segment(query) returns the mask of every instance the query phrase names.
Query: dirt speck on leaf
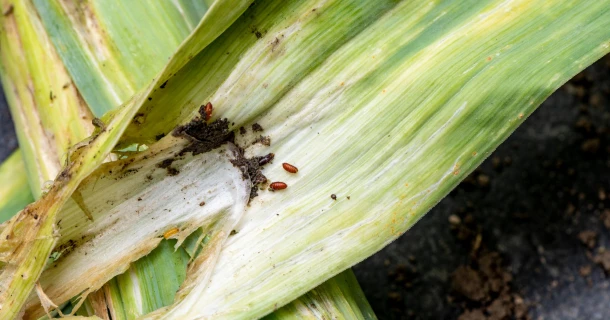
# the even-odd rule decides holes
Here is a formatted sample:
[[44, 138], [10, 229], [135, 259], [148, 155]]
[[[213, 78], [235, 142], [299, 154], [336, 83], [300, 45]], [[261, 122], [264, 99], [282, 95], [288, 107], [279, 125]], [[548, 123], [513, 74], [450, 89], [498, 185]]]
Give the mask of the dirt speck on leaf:
[[271, 140], [269, 136], [264, 136], [260, 135], [254, 142], [255, 143], [259, 143], [266, 146], [270, 146], [271, 144]]
[[271, 51], [274, 52], [277, 47], [280, 43], [280, 42], [279, 38], [275, 37], [275, 38], [271, 43]]
[[173, 158], [169, 158], [162, 161], [157, 164], [157, 167], [164, 169], [166, 169], [168, 175], [173, 176], [178, 175], [180, 171], [173, 167], [171, 167], [171, 164], [177, 159]]
[[167, 167], [166, 170], [168, 175], [171, 176], [175, 176], [179, 174], [180, 173], [179, 170], [176, 169], [172, 167]]
[[255, 35], [257, 39], [261, 39], [266, 33], [266, 31], [260, 32], [256, 26], [252, 26], [251, 28], [251, 32]]
[[170, 158], [169, 158], [162, 161], [157, 164], [157, 167], [162, 168], [166, 168], [170, 166], [173, 162], [176, 159]]
[[264, 130], [262, 126], [260, 124], [256, 123], [255, 122], [252, 126], [252, 130], [255, 132], [262, 132]]

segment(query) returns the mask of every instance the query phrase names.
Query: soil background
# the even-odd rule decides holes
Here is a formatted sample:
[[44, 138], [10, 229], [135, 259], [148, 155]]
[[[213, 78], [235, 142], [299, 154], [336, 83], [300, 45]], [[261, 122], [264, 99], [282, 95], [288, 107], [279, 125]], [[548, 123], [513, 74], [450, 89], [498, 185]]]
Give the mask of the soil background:
[[[551, 96], [539, 109], [472, 174], [402, 237], [378, 253], [354, 267], [354, 272], [379, 319], [450, 319], [473, 320], [520, 319], [610, 319], [610, 282], [606, 274], [610, 272], [610, 107], [610, 56], [606, 56], [570, 81]], [[0, 160], [5, 159], [17, 146], [14, 130], [3, 94], [0, 98]]]

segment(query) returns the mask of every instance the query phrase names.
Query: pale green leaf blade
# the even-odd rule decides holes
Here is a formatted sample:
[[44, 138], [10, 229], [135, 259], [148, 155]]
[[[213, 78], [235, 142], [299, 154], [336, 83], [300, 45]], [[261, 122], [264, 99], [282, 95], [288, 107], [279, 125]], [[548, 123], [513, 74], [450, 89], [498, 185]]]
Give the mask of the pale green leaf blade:
[[0, 166], [0, 181], [3, 181], [0, 185], [0, 223], [9, 219], [34, 200], [29, 187], [26, 176], [26, 169], [20, 151], [16, 149]]
[[[183, 248], [175, 248], [176, 241], [162, 241], [160, 245], [147, 256], [147, 259], [141, 259], [135, 262], [132, 267], [137, 274], [140, 281], [138, 285], [138, 291], [142, 292], [141, 296], [135, 299], [142, 301], [142, 307], [136, 316], [152, 312], [163, 306], [170, 305], [173, 301], [175, 295], [186, 276], [187, 264], [190, 258]], [[134, 286], [120, 288], [124, 297], [127, 290], [133, 290]], [[122, 274], [116, 279], [121, 283], [123, 278], [132, 275]], [[166, 252], [172, 252], [176, 250], [176, 254], [167, 255]], [[166, 271], [171, 270], [175, 272]]]
[[283, 319], [355, 319], [370, 320], [377, 319], [363, 293], [359, 285], [355, 276], [351, 270], [346, 270], [317, 287], [308, 292], [296, 300], [265, 317], [264, 320]]

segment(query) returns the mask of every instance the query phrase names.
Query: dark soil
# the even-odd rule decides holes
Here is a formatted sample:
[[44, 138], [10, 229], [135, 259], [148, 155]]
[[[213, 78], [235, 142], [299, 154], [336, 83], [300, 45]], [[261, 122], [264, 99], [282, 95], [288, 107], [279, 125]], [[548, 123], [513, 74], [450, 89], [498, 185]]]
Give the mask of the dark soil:
[[258, 196], [258, 192], [259, 188], [265, 189], [260, 185], [267, 183], [267, 178], [263, 175], [261, 170], [263, 166], [271, 162], [274, 158], [274, 154], [270, 153], [264, 156], [257, 156], [252, 158], [248, 158], [244, 157], [242, 148], [240, 151], [240, 155], [236, 159], [231, 161], [235, 167], [240, 168], [245, 178], [249, 178], [252, 184], [250, 195], [250, 200]]
[[179, 153], [182, 154], [191, 152], [195, 155], [210, 151], [218, 147], [227, 142], [234, 142], [234, 132], [229, 129], [229, 121], [226, 119], [220, 119], [210, 123], [208, 123], [204, 120], [206, 116], [205, 112], [200, 109], [201, 117], [197, 117], [185, 125], [177, 127], [172, 134], [177, 137], [182, 137], [192, 142]]

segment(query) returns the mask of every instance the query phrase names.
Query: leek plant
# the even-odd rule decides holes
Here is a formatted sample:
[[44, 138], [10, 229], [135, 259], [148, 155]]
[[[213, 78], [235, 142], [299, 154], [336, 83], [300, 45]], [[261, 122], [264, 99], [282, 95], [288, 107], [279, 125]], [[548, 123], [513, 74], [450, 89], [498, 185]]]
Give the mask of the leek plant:
[[[544, 99], [572, 76], [610, 51], [610, 2], [522, 0], [450, 1], [275, 0], [147, 1], [3, 0], [0, 41], [3, 85], [16, 125], [23, 159], [4, 166], [23, 166], [35, 201], [6, 222], [0, 236], [0, 318], [35, 318], [65, 313], [116, 319], [285, 318], [375, 318], [352, 275], [347, 269], [400, 236], [490, 154]], [[17, 170], [14, 189], [27, 203], [23, 176]], [[283, 190], [268, 190], [270, 181], [282, 181], [289, 187]], [[282, 161], [298, 166], [298, 174], [284, 171]], [[202, 108], [211, 101], [214, 110]]]
[[[137, 261], [127, 272], [108, 282], [100, 292], [94, 292], [84, 304], [83, 310], [76, 312], [83, 315], [96, 314], [101, 316], [110, 315], [114, 319], [130, 319], [170, 304], [177, 289], [184, 279], [188, 260], [183, 249], [174, 250], [168, 241], [164, 241], [151, 254]], [[374, 316], [352, 274], [347, 272], [317, 288], [317, 299], [306, 297], [307, 303], [296, 301], [298, 307], [287, 307], [280, 310], [282, 318], [298, 318], [309, 317], [320, 313], [330, 317], [370, 318]], [[16, 8], [11, 2], [5, 5], [17, 9], [18, 15], [23, 20], [16, 35], [24, 38], [28, 45], [23, 52], [6, 57], [4, 63], [12, 65], [11, 59], [25, 58], [25, 66], [56, 59], [53, 63], [39, 64], [47, 67], [48, 74], [65, 74], [63, 63], [57, 62], [55, 50], [45, 32], [41, 30], [39, 18], [29, 2], [18, 2]], [[20, 153], [16, 151], [0, 168], [0, 177], [7, 182], [3, 186], [2, 199], [4, 203], [0, 204], [0, 212], [4, 221], [33, 200], [25, 179], [26, 173]], [[117, 98], [116, 92], [126, 91], [125, 83], [130, 83], [131, 87], [139, 85], [136, 79], [125, 79], [133, 73], [147, 73], [151, 78], [156, 71], [150, 68], [150, 62], [159, 61], [146, 57], [138, 67], [128, 63], [122, 65], [122, 73], [113, 73], [94, 68], [89, 71], [92, 76], [99, 72], [99, 78], [113, 76], [113, 81], [93, 79], [105, 84], [111, 98]], [[64, 138], [82, 139], [82, 137], [47, 126], [40, 131], [48, 133], [22, 139], [22, 145], [33, 151], [27, 160], [36, 161], [40, 159], [57, 163], [59, 155], [67, 150], [49, 150], [42, 147], [48, 138], [57, 135]], [[32, 114], [31, 119], [37, 119], [46, 109], [31, 108], [48, 104], [44, 96], [38, 104], [26, 105], [18, 103], [19, 99], [12, 96], [13, 116], [23, 113]], [[165, 50], [173, 50], [188, 33], [176, 31], [172, 33], [176, 39], [163, 37], [163, 42], [157, 43]], [[115, 20], [114, 27], [121, 26], [128, 30], [132, 28], [145, 29], [148, 25], [125, 25], [134, 22], [148, 22], [159, 23], [155, 19]], [[206, 9], [205, 3], [193, 2], [176, 3], [175, 10], [193, 12], [193, 7]], [[174, 21], [167, 23], [173, 27], [192, 28], [193, 22], [180, 15], [174, 15]], [[89, 105], [94, 114], [99, 115], [107, 108], [113, 108], [113, 103], [102, 104], [93, 98]], [[124, 54], [133, 53], [133, 47], [141, 47], [141, 42], [128, 42], [132, 47], [114, 52], [118, 58], [125, 60]], [[30, 126], [40, 125], [37, 121], [15, 117], [16, 122], [23, 126], [25, 133]], [[21, 75], [33, 78], [38, 77], [37, 68], [21, 69]], [[12, 78], [4, 79], [5, 84], [26, 84], [13, 73]], [[45, 175], [33, 169], [32, 176], [46, 179], [57, 174], [57, 170]], [[74, 121], [60, 114], [47, 116], [60, 124], [65, 120]], [[130, 8], [136, 13], [147, 7], [147, 2], [132, 2], [125, 5], [138, 5], [142, 8]], [[35, 180], [31, 183], [33, 192], [40, 194], [42, 181]], [[168, 7], [152, 11], [167, 20]], [[90, 117], [86, 117], [81, 121], [76, 121], [76, 125], [91, 126]], [[105, 66], [107, 58], [84, 65]], [[82, 44], [72, 47], [71, 55], [75, 49], [82, 51], [88, 47]], [[15, 45], [19, 41], [10, 41], [8, 46], [12, 49], [22, 49]], [[34, 91], [44, 91], [48, 87], [39, 84]], [[49, 98], [51, 102], [65, 91], [60, 90], [55, 93], [53, 98]], [[61, 256], [60, 250], [52, 254], [54, 260]], [[72, 83], [66, 82], [62, 89], [68, 89]], [[84, 98], [100, 93], [98, 89]], [[71, 105], [67, 105], [67, 110], [77, 110]], [[30, 52], [37, 52], [39, 56], [32, 56]], [[93, 57], [92, 53], [84, 54], [84, 56]], [[107, 44], [105, 50], [113, 47]], [[134, 94], [133, 90], [126, 94]]]

